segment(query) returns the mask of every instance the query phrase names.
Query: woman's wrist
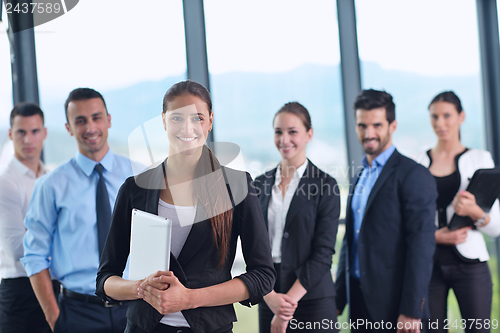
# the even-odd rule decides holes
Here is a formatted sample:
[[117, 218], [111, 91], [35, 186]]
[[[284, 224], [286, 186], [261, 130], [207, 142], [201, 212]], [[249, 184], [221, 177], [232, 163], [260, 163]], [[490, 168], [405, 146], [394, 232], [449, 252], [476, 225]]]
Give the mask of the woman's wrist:
[[276, 293], [273, 289], [272, 291], [263, 297], [264, 301], [268, 302], [270, 300], [276, 295]]
[[126, 300], [133, 300], [140, 299], [138, 293], [138, 289], [140, 285], [144, 280], [130, 281], [122, 278], [118, 276], [110, 276], [104, 283], [103, 289], [105, 294], [109, 297], [113, 299], [121, 301]]
[[436, 230], [435, 234], [436, 244], [440, 244], [449, 245], [449, 238], [450, 232], [448, 228], [447, 227], [443, 227], [437, 230]]
[[291, 298], [293, 302], [297, 303], [307, 292], [307, 291], [301, 284], [299, 279], [298, 278], [286, 294]]
[[287, 291], [287, 294], [293, 302], [298, 303], [304, 295], [302, 292], [298, 292], [293, 290], [290, 291], [290, 289], [288, 293]]
[[136, 299], [140, 299], [141, 298], [138, 293], [138, 289], [140, 288], [141, 283], [142, 283], [146, 280], [144, 279], [141, 280], [133, 281], [132, 287], [134, 292], [135, 292], [135, 297]]
[[478, 219], [476, 219], [474, 223], [476, 227], [483, 227], [487, 225], [490, 221], [490, 216], [488, 213], [484, 212], [483, 211], [483, 215]]
[[201, 301], [205, 298], [201, 297], [200, 293], [204, 293], [206, 291], [203, 289], [187, 289], [188, 293], [188, 303], [187, 305], [188, 309], [192, 309], [197, 308], [203, 306], [203, 304]]
[[469, 216], [473, 221], [476, 221], [484, 217], [485, 217], [485, 213], [478, 205], [474, 210]]
[[141, 299], [141, 298], [138, 293], [138, 289], [140, 288], [140, 284], [144, 282], [145, 280], [146, 279], [138, 280], [134, 280], [132, 281], [123, 279], [122, 282], [125, 284], [115, 286], [119, 288], [128, 294], [124, 295], [122, 296], [124, 296], [123, 300], [132, 300]]
[[247, 287], [242, 280], [238, 278], [234, 278], [234, 279], [218, 284], [202, 288], [194, 289], [190, 289], [183, 286], [177, 281], [178, 285], [172, 284], [164, 291], [168, 292], [170, 288], [181, 288], [180, 293], [176, 292], [175, 297], [181, 301], [179, 301], [181, 309], [192, 309], [202, 307], [210, 307], [231, 304], [245, 300], [250, 298]]

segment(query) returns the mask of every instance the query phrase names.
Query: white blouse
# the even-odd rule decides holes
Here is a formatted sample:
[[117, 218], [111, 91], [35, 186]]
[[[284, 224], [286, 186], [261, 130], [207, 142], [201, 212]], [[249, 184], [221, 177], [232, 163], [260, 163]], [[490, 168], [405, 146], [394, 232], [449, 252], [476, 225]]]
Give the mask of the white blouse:
[[281, 165], [277, 169], [275, 183], [273, 184], [270, 202], [268, 212], [268, 218], [269, 234], [272, 252], [272, 258], [274, 263], [281, 263], [281, 249], [282, 239], [286, 221], [286, 217], [295, 192], [307, 166], [308, 160], [307, 160], [295, 170], [293, 177], [286, 189], [284, 197], [279, 186], [282, 182], [281, 169]]
[[[476, 228], [478, 230], [468, 230], [465, 242], [456, 245], [457, 249], [462, 256], [469, 259], [478, 259], [481, 261], [485, 261], [489, 260], [489, 256], [484, 238], [481, 232], [493, 237], [498, 237], [500, 234], [500, 208], [498, 198], [494, 203], [489, 213], [490, 217], [490, 222], [485, 226]], [[458, 169], [461, 179], [459, 191], [466, 190], [470, 180], [477, 169], [484, 168], [494, 168], [494, 163], [489, 152], [475, 149], [470, 149], [461, 155], [458, 161]], [[413, 156], [414, 160], [427, 168], [430, 166], [430, 160], [425, 150]], [[446, 208], [448, 224], [454, 214], [453, 204], [451, 204]], [[437, 217], [436, 211], [436, 226], [438, 226]]]
[[[172, 229], [171, 252], [177, 259], [188, 237], [193, 225], [196, 213], [196, 206], [178, 206], [169, 204], [160, 199], [159, 198], [158, 215], [159, 216], [172, 220]], [[160, 322], [160, 323], [176, 327], [190, 327], [190, 326], [180, 311], [175, 313], [171, 313], [164, 315]]]

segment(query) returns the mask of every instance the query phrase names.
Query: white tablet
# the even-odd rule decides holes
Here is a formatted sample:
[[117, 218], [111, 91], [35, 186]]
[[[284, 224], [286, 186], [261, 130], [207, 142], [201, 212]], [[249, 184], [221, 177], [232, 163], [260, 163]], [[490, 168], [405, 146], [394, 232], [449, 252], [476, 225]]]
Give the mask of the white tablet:
[[168, 271], [170, 264], [172, 221], [137, 209], [132, 209], [132, 216], [130, 252], [129, 280], [137, 280], [142, 279], [154, 273], [159, 270]]

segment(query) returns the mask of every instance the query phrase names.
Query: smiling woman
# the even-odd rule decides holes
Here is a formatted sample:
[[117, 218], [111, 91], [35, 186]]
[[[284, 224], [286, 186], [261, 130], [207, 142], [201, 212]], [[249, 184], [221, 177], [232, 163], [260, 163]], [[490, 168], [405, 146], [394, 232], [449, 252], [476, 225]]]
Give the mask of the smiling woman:
[[[167, 132], [170, 146], [168, 157], [160, 166], [128, 179], [119, 192], [110, 231], [102, 257], [97, 279], [97, 294], [111, 302], [130, 300], [126, 332], [176, 332], [180, 329], [184, 332], [232, 332], [232, 324], [236, 319], [232, 303], [239, 302], [247, 306], [258, 303], [272, 288], [275, 277], [268, 243], [260, 241], [266, 238], [266, 229], [249, 174], [223, 167], [205, 144], [206, 138], [213, 123], [212, 103], [208, 91], [199, 84], [189, 80], [175, 84], [166, 92], [163, 102], [162, 118], [164, 127]], [[142, 280], [130, 281], [121, 278], [127, 261], [130, 245], [131, 209], [138, 209], [173, 220], [171, 260], [170, 271], [153, 272]], [[248, 271], [234, 279], [230, 272], [235, 257], [237, 238], [240, 238]], [[237, 199], [243, 193], [242, 201]]]
[[185, 155], [189, 155], [195, 153], [197, 148], [203, 146], [209, 131], [211, 131], [213, 122], [213, 114], [211, 110], [211, 103], [206, 103], [209, 99], [200, 92], [194, 90], [188, 94], [183, 93], [173, 98], [173, 96], [180, 93], [176, 91], [171, 91], [169, 96], [165, 96], [164, 109], [162, 115], [163, 123], [164, 127], [168, 134], [169, 142], [169, 150], [174, 155], [178, 153]]
[[[265, 303], [259, 304], [259, 328], [261, 333], [277, 333], [292, 332], [296, 322], [320, 322], [324, 320], [332, 323], [336, 321], [335, 291], [331, 273], [332, 257], [334, 253], [340, 207], [340, 201], [336, 180], [318, 168], [306, 158], [306, 147], [313, 137], [313, 132], [310, 115], [306, 108], [298, 102], [291, 102], [285, 104], [275, 115], [273, 124], [274, 130], [274, 142], [282, 158], [278, 166], [257, 178], [255, 182], [262, 212], [267, 223], [274, 265], [277, 275], [277, 280], [272, 291], [264, 297]], [[307, 332], [319, 332], [317, 329]]]

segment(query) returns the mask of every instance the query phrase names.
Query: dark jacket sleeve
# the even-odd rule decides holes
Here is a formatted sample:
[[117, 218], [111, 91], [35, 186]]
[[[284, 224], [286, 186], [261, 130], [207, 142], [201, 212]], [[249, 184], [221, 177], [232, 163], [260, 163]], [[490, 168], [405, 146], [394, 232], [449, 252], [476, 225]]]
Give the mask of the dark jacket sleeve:
[[433, 266], [433, 257], [435, 250], [435, 222], [437, 191], [435, 181], [429, 171], [421, 165], [418, 165], [408, 173], [402, 187], [403, 220], [406, 240], [406, 255], [403, 286], [400, 309], [400, 313], [415, 318], [422, 318], [428, 295], [428, 286], [431, 278]]
[[262, 192], [262, 185], [264, 180], [265, 174], [263, 174], [255, 178], [255, 180], [250, 184], [252, 185], [258, 199]]
[[236, 206], [233, 214], [234, 218], [235, 227], [239, 227], [243, 255], [246, 263], [246, 273], [238, 276], [245, 284], [250, 295], [249, 299], [240, 303], [247, 306], [256, 304], [262, 301], [264, 296], [270, 292], [274, 286], [276, 275], [272, 262], [270, 246], [264, 221], [252, 180], [248, 172], [247, 175], [248, 194], [242, 202]]
[[116, 301], [106, 295], [104, 291], [104, 283], [109, 277], [114, 275], [122, 277], [126, 264], [129, 253], [130, 243], [132, 203], [131, 203], [129, 186], [134, 177], [128, 179], [121, 187], [117, 196], [113, 212], [110, 230], [108, 235], [102, 255], [96, 281], [96, 294], [103, 299], [111, 302]]
[[338, 190], [337, 182], [331, 177], [327, 176], [320, 179], [321, 182], [320, 195], [314, 223], [314, 233], [311, 246], [311, 255], [304, 264], [297, 268], [295, 272], [302, 286], [307, 290], [309, 290], [322, 280], [325, 274], [331, 274], [332, 257], [335, 252], [335, 247], [340, 211], [340, 197]]
[[347, 303], [347, 286], [346, 276], [347, 272], [346, 271], [347, 265], [346, 265], [348, 258], [348, 248], [347, 235], [345, 235], [342, 244], [337, 271], [336, 279], [335, 283], [336, 293], [336, 305], [337, 309], [342, 313], [344, 308]]

